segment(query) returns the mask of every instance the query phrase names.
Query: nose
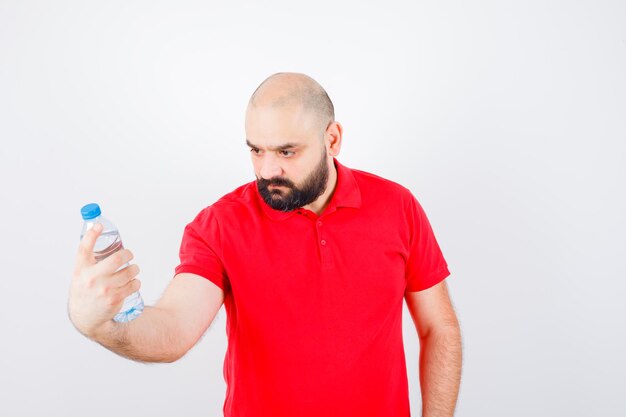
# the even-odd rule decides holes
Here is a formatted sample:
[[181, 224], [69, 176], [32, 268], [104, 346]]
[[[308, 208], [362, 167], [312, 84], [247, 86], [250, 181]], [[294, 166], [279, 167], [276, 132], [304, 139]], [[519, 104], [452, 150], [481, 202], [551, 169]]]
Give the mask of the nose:
[[283, 173], [281, 168], [279, 162], [275, 156], [270, 154], [266, 154], [263, 158], [261, 165], [260, 173], [261, 178], [268, 180], [275, 177], [281, 177]]

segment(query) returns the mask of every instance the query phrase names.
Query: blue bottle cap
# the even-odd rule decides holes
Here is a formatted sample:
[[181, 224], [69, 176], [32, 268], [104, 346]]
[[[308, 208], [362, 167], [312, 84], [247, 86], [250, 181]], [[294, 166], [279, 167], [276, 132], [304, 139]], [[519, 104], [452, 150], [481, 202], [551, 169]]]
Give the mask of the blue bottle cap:
[[99, 205], [95, 203], [91, 203], [86, 205], [81, 208], [81, 214], [83, 219], [85, 220], [89, 220], [97, 217], [101, 215], [101, 211]]

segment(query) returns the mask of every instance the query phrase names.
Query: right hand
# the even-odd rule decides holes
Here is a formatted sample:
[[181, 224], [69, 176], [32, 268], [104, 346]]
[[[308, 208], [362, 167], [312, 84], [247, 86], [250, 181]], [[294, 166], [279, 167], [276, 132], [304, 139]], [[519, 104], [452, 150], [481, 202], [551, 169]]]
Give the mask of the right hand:
[[121, 266], [133, 259], [133, 253], [127, 249], [121, 249], [97, 263], [93, 251], [97, 239], [101, 232], [101, 224], [97, 230], [94, 225], [83, 237], [79, 245], [75, 268], [73, 274], [69, 293], [68, 314], [72, 323], [81, 333], [90, 338], [95, 338], [98, 331], [110, 321], [121, 309], [125, 298], [140, 288], [140, 281], [134, 278], [139, 272], [139, 267], [134, 263], [118, 271]]

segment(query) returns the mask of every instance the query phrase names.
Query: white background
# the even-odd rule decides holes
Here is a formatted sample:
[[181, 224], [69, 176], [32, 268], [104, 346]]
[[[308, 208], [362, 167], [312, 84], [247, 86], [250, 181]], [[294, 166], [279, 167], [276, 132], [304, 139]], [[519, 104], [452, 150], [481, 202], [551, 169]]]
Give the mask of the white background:
[[[464, 364], [457, 416], [626, 416], [625, 378], [626, 368], [624, 238], [626, 231], [626, 4], [622, 1], [501, 1], [311, 2], [107, 1], [0, 1], [0, 149], [2, 276], [0, 280], [0, 416], [220, 416], [225, 393], [222, 366], [226, 346], [224, 309], [198, 345], [177, 363], [144, 365], [121, 358], [76, 332], [66, 314], [67, 295], [82, 223], [79, 210], [85, 203], [96, 202], [116, 225], [141, 268], [142, 294], [149, 305], [156, 301], [172, 277], [184, 226], [204, 207], [255, 176], [244, 139], [244, 111], [249, 96], [263, 79], [278, 71], [300, 71], [313, 77], [328, 91], [344, 129], [344, 144], [338, 159], [347, 166], [378, 174], [409, 187], [425, 208], [452, 274], [447, 280], [463, 331]], [[417, 336], [405, 306], [404, 328], [413, 415], [420, 416]]]

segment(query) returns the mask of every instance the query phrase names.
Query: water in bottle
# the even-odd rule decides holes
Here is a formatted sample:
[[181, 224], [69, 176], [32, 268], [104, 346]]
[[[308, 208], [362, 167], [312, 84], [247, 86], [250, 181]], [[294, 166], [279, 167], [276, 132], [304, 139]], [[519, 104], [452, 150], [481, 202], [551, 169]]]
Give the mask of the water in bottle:
[[[103, 229], [95, 243], [94, 250], [95, 261], [99, 262], [117, 251], [124, 248], [120, 234], [116, 227], [107, 219], [101, 215], [101, 211], [98, 204], [92, 203], [82, 207], [81, 214], [84, 222], [80, 238], [82, 239], [85, 233], [97, 223], [103, 224]], [[144, 308], [144, 302], [138, 290], [125, 299], [120, 312], [112, 319], [117, 322], [127, 322], [133, 320], [141, 314]], [[129, 261], [119, 268], [116, 272], [128, 266], [129, 266]]]

